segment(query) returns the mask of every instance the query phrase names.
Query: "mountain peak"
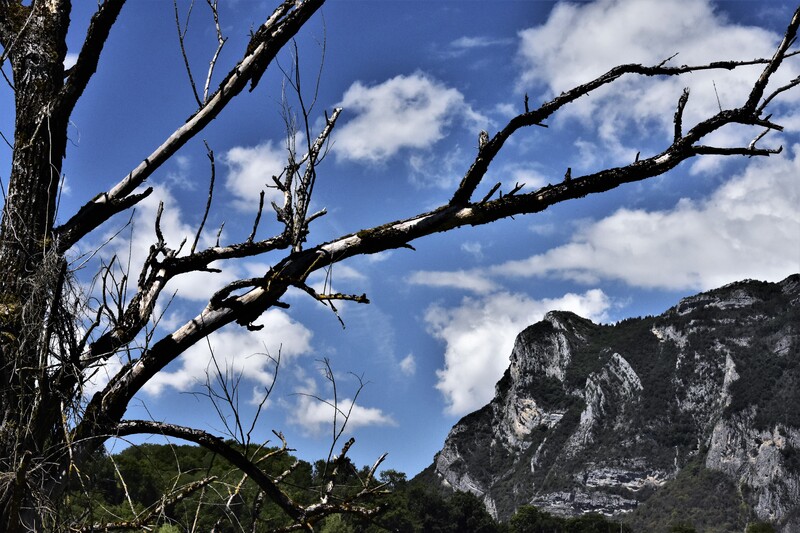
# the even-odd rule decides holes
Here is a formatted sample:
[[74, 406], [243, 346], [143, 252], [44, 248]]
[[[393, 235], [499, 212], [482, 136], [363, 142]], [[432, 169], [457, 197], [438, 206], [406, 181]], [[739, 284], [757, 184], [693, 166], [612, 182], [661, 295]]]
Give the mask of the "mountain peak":
[[[686, 298], [660, 316], [626, 320], [614, 325], [599, 325], [568, 311], [552, 311], [517, 335], [508, 370], [497, 385], [495, 398], [486, 406], [456, 423], [431, 469], [440, 484], [479, 495], [497, 518], [506, 519], [522, 504], [532, 504], [557, 514], [572, 516], [589, 511], [624, 517], [633, 524], [646, 524], [662, 494], [672, 494], [677, 482], [682, 487], [704, 486], [704, 482], [723, 483], [732, 520], [729, 531], [741, 531], [749, 519], [769, 520], [787, 532], [800, 530], [800, 381], [800, 275], [793, 275], [778, 283], [745, 280]], [[700, 505], [699, 515], [716, 516], [720, 503]], [[692, 499], [702, 503], [710, 491], [698, 489]]]

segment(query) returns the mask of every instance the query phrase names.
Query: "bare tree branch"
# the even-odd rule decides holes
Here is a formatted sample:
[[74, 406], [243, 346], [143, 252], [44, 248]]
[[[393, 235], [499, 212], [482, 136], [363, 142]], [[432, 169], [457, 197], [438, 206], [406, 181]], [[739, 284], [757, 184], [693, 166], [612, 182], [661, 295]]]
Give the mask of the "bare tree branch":
[[275, 56], [322, 4], [325, 0], [285, 0], [251, 38], [244, 57], [226, 76], [215, 93], [211, 95], [201, 108], [193, 115], [138, 166], [112, 188], [96, 196], [64, 224], [53, 231], [57, 235], [58, 249], [62, 254], [89, 232], [117, 213], [128, 208], [123, 203], [133, 191], [190, 139], [200, 131], [221, 112], [234, 97], [241, 92], [248, 83], [254, 88], [267, 66]]
[[[634, 74], [646, 76], [676, 76], [684, 73], [719, 69], [730, 70], [744, 66], [759, 64], [769, 64], [760, 80], [765, 85], [771, 75], [783, 59], [786, 48], [784, 44], [792, 40], [797, 32], [797, 12], [789, 26], [780, 48], [783, 52], [774, 56], [772, 60], [760, 59], [749, 61], [719, 61], [703, 65], [672, 67], [660, 65], [648, 67], [638, 64], [629, 64], [617, 66], [595, 79], [565, 92], [533, 111], [529, 111], [514, 118], [489, 141], [465, 175], [450, 202], [453, 205], [466, 205], [486, 172], [491, 162], [511, 135], [522, 127], [540, 125], [557, 110], [604, 85], [608, 84], [627, 74]], [[742, 114], [752, 115], [749, 111], [750, 106], [749, 101], [742, 108]]]
[[795, 42], [797, 35], [797, 28], [800, 23], [800, 9], [795, 11], [792, 19], [789, 24], [789, 27], [771, 59], [755, 84], [743, 108], [757, 114], [757, 107], [772, 76], [776, 72], [787, 55], [789, 47]]
[[[294, 501], [279, 487], [277, 482], [256, 466], [251, 460], [219, 438], [199, 430], [166, 423], [141, 420], [129, 420], [118, 423], [116, 434], [119, 437], [143, 433], [158, 434], [190, 441], [218, 454], [253, 480], [295, 523], [289, 530], [309, 528], [311, 524], [330, 514], [345, 512], [365, 516], [370, 516], [376, 513], [379, 509], [362, 507], [350, 503], [357, 498], [362, 498], [373, 491], [364, 491], [343, 505], [326, 501], [304, 507]], [[340, 464], [353, 442], [351, 438], [345, 445], [336, 463]]]
[[[209, 190], [206, 204], [201, 222], [198, 227], [195, 237], [190, 250], [190, 255], [193, 255], [195, 252], [209, 213], [213, 196], [213, 193], [216, 176], [216, 169], [214, 153], [204, 141], [207, 152], [207, 156], [210, 162], [210, 177]], [[252, 241], [252, 238], [248, 240]]]
[[83, 93], [89, 81], [96, 71], [100, 56], [112, 28], [126, 0], [107, 0], [98, 5], [98, 9], [92, 17], [87, 33], [75, 64], [69, 71], [69, 75], [61, 91], [56, 109], [65, 117], [69, 117], [75, 105]]
[[223, 36], [219, 21], [218, 9], [217, 8], [218, 0], [207, 0], [207, 3], [211, 9], [214, 22], [217, 40], [218, 44], [212, 58], [209, 62], [209, 66], [203, 92], [203, 102], [207, 102], [209, 89], [218, 58], [227, 40], [227, 38]]

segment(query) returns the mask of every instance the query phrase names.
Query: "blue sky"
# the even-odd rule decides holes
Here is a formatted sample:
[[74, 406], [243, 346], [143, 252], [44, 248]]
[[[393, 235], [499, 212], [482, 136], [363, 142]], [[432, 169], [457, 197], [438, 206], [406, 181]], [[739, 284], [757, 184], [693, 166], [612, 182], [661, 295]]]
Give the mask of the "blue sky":
[[[350, 403], [361, 375], [365, 381], [346, 434], [356, 436], [353, 460], [366, 465], [388, 450], [386, 466], [414, 475], [431, 462], [451, 426], [462, 416], [486, 404], [506, 366], [515, 335], [551, 309], [566, 309], [603, 323], [663, 311], [683, 296], [745, 278], [777, 281], [800, 270], [800, 109], [797, 89], [773, 105], [774, 120], [787, 128], [760, 141], [760, 146], [784, 146], [783, 154], [765, 159], [707, 157], [684, 163], [667, 175], [552, 208], [542, 213], [427, 238], [404, 250], [351, 259], [312, 279], [317, 286], [370, 296], [371, 305], [339, 305], [344, 330], [332, 312], [298, 291], [286, 296], [291, 308], [270, 310], [261, 320], [262, 332], [228, 327], [178, 358], [140, 394], [128, 414], [221, 431], [224, 425], [200, 395], [212, 347], [220, 364], [242, 374], [241, 408], [250, 417], [264, 386], [270, 383], [274, 366], [264, 354], [282, 355], [277, 384], [255, 429], [257, 439], [272, 438], [271, 429], [282, 431], [301, 457], [312, 460], [327, 455], [331, 433], [331, 410], [310, 396], [333, 398], [318, 361], [329, 357], [336, 376], [341, 406]], [[537, 104], [622, 62], [656, 64], [676, 53], [675, 65], [770, 56], [795, 6], [790, 2], [677, 0], [558, 3], [533, 1], [455, 2], [330, 0], [300, 33], [297, 40], [306, 98], [310, 97], [326, 43], [314, 120], [337, 105], [344, 108], [315, 189], [314, 206], [329, 212], [311, 226], [310, 244], [426, 211], [447, 201], [476, 153], [479, 130], [496, 131], [522, 109], [525, 92]], [[89, 198], [118, 182], [196, 109], [179, 50], [171, 2], [139, 0], [126, 5], [110, 37], [99, 70], [74, 114], [58, 218], [65, 220]], [[217, 155], [217, 187], [204, 241], [211, 243], [223, 221], [222, 242], [243, 241], [251, 230], [260, 190], [285, 164], [285, 132], [281, 114], [281, 71], [273, 64], [255, 91], [241, 96], [195, 140], [149, 180], [157, 191], [137, 208], [130, 226], [122, 215], [93, 234], [72, 257], [90, 251], [121, 230], [80, 273], [88, 291], [92, 265], [117, 253], [135, 274], [154, 238], [152, 226], [158, 201], [165, 201], [164, 231], [171, 245], [194, 233], [203, 213], [210, 174], [203, 138]], [[684, 86], [692, 88], [685, 121], [694, 122], [716, 110], [740, 105], [760, 68], [707, 72], [676, 79], [624, 79], [557, 113], [548, 126], [519, 132], [494, 162], [481, 191], [500, 181], [505, 192], [519, 182], [529, 189], [561, 181], [567, 166], [582, 174], [659, 152], [670, 143], [673, 111]], [[194, 274], [169, 286], [178, 292], [168, 307], [163, 301], [157, 335], [164, 335], [197, 313], [214, 291], [233, 279], [261, 274], [278, 256], [267, 256], [224, 265], [222, 274]], [[268, 18], [273, 2], [239, 0], [220, 2], [221, 26], [228, 40], [217, 64], [216, 81], [243, 53], [249, 30]], [[217, 43], [205, 2], [196, 2], [186, 43], [195, 78], [202, 80]], [[77, 51], [93, 2], [75, 2], [70, 52]], [[745, 145], [760, 132], [730, 129], [711, 139], [718, 144]], [[264, 214], [259, 236], [280, 231], [272, 213]], [[799, 74], [796, 58], [786, 65], [784, 81]], [[0, 127], [7, 136], [12, 130], [10, 114], [3, 114]], [[98, 387], [117, 366], [113, 363], [95, 378]], [[292, 57], [282, 53], [280, 62], [288, 69]], [[0, 154], [8, 169], [9, 150]]]

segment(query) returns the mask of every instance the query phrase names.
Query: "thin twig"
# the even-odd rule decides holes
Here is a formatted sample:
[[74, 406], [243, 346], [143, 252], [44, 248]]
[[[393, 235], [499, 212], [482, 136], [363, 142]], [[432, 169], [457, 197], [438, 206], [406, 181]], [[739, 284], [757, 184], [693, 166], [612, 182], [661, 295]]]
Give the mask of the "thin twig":
[[215, 67], [218, 59], [223, 47], [227, 41], [227, 37], [223, 36], [220, 26], [217, 5], [217, 0], [206, 0], [212, 12], [218, 44], [216, 49], [209, 63], [209, 67], [203, 91], [203, 102], [208, 102], [208, 94]]
[[190, 251], [190, 255], [194, 254], [209, 213], [212, 201], [215, 181], [215, 161], [214, 154], [205, 140], [204, 142], [207, 152], [207, 156], [210, 162], [210, 179], [209, 190], [203, 216], [200, 224], [198, 228], [192, 245]]
[[183, 29], [181, 27], [179, 14], [177, 0], [173, 0], [174, 11], [176, 27], [178, 36], [181, 53], [189, 80], [193, 95], [198, 106], [202, 106], [205, 99], [201, 100], [194, 79], [185, 46], [185, 36], [189, 26], [189, 20], [194, 4], [194, 0], [191, 0], [188, 10], [185, 25]]

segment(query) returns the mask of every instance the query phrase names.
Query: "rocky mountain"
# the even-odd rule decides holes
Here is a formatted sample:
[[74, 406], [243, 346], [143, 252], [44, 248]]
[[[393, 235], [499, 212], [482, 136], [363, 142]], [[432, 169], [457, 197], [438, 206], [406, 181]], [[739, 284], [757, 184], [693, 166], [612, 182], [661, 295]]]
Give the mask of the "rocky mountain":
[[426, 481], [479, 495], [496, 518], [507, 519], [519, 505], [531, 504], [561, 516], [597, 512], [620, 517], [641, 531], [658, 531], [677, 518], [693, 524], [698, 531], [742, 531], [750, 520], [768, 521], [785, 533], [800, 531], [800, 275], [792, 275], [778, 284], [747, 280], [687, 298], [660, 316], [631, 319], [612, 325], [599, 325], [569, 312], [553, 312], [518, 335], [505, 376], [497, 383], [495, 397], [487, 406], [465, 417], [453, 427], [432, 466], [420, 475]]

